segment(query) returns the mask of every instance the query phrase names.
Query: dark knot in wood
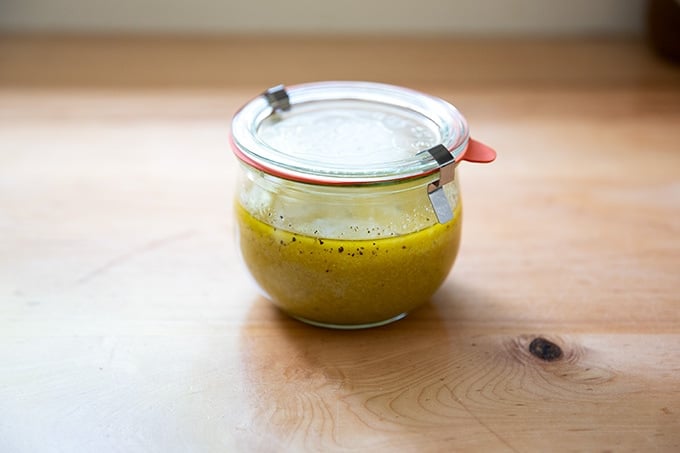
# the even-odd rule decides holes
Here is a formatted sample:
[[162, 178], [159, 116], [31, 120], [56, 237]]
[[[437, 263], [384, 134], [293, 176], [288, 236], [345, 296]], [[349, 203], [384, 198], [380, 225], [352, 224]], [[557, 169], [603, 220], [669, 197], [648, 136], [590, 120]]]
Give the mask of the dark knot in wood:
[[560, 359], [563, 354], [561, 348], [556, 344], [544, 338], [538, 337], [531, 341], [529, 348], [529, 352], [536, 357], [545, 361], [554, 361]]

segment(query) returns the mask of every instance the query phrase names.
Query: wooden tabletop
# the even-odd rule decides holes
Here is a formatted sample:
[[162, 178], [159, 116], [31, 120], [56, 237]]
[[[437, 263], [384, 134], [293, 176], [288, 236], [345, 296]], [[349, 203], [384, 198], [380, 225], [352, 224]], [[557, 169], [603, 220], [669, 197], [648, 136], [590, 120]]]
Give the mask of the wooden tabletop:
[[[390, 451], [680, 451], [680, 70], [652, 55], [643, 43], [632, 40], [547, 41], [378, 38], [242, 38], [0, 36], [0, 452], [93, 451]], [[462, 248], [452, 273], [431, 303], [390, 326], [361, 331], [334, 331], [311, 327], [285, 317], [259, 295], [236, 255], [231, 205], [237, 168], [228, 146], [229, 118], [238, 107], [270, 85], [327, 79], [362, 79], [396, 83], [438, 95], [456, 104], [468, 119], [473, 136], [495, 147], [500, 157], [491, 165], [464, 164], [460, 171], [465, 207]]]

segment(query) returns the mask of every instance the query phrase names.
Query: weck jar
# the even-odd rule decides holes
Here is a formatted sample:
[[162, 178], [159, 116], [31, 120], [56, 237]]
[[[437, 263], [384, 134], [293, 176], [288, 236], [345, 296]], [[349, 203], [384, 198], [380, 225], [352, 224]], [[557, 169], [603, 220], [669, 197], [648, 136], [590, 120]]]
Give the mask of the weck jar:
[[470, 138], [467, 123], [457, 109], [444, 100], [402, 87], [368, 82], [318, 82], [287, 87], [275, 86], [246, 104], [234, 115], [230, 142], [241, 168], [235, 205], [239, 248], [244, 262], [266, 298], [292, 317], [319, 326], [350, 329], [377, 326], [397, 320], [428, 301], [446, 278], [455, 261], [461, 238], [462, 207], [456, 171], [460, 161], [490, 162], [497, 156], [492, 149]]

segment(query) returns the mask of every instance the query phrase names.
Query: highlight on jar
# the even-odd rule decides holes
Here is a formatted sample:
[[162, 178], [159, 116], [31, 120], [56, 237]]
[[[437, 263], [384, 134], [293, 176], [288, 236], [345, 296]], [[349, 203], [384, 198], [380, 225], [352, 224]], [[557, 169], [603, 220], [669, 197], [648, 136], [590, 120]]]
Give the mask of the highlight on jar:
[[235, 204], [239, 249], [246, 267], [265, 297], [290, 316], [316, 326], [344, 329], [375, 327], [399, 320], [416, 308], [428, 302], [447, 277], [455, 261], [461, 239], [462, 208], [457, 173], [461, 161], [484, 163], [495, 160], [496, 151], [470, 138], [467, 122], [458, 110], [445, 100], [405, 88], [370, 82], [333, 82], [274, 87], [248, 102], [233, 117], [230, 142], [241, 167]]

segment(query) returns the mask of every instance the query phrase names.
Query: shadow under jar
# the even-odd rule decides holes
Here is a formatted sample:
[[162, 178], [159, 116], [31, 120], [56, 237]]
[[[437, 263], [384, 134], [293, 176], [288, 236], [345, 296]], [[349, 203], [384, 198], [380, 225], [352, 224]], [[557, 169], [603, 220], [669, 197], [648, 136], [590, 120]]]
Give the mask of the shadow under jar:
[[232, 149], [242, 165], [235, 205], [239, 246], [245, 264], [266, 297], [290, 316], [317, 326], [348, 329], [372, 327], [395, 321], [429, 300], [443, 282], [454, 263], [460, 245], [462, 213], [456, 170], [459, 161], [490, 162], [497, 156], [493, 150], [470, 138], [465, 118], [445, 100], [404, 88], [368, 82], [320, 82], [288, 87], [276, 86], [245, 105], [234, 117], [232, 124]]

